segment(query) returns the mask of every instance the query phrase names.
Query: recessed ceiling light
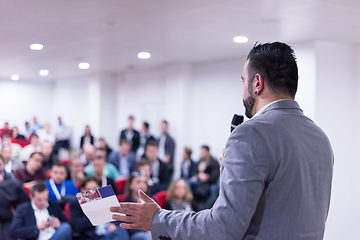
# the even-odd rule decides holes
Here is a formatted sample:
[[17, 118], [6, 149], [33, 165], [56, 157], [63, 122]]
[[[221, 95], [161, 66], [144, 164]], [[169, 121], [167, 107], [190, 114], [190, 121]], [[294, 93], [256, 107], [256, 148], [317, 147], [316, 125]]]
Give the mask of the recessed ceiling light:
[[147, 52], [139, 52], [138, 54], [138, 58], [141, 59], [149, 59], [151, 56], [151, 54]]
[[233, 41], [236, 43], [244, 43], [248, 42], [248, 38], [244, 36], [237, 36], [233, 38]]
[[81, 62], [83, 63], [79, 63], [79, 65], [78, 65], [80, 69], [89, 69], [90, 65], [89, 63]]
[[41, 44], [31, 44], [30, 47], [32, 50], [42, 50], [43, 49], [43, 45]]
[[41, 76], [48, 76], [49, 72], [49, 70], [40, 70], [39, 73]]
[[20, 80], [19, 79], [19, 75], [12, 75], [11, 78], [11, 80], [16, 81]]

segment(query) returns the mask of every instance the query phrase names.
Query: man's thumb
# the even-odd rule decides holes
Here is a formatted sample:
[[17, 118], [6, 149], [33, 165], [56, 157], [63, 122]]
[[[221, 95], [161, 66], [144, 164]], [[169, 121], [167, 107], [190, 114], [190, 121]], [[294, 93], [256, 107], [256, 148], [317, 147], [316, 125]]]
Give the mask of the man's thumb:
[[139, 190], [138, 193], [139, 197], [146, 203], [151, 203], [155, 201], [152, 199], [146, 194], [141, 190]]

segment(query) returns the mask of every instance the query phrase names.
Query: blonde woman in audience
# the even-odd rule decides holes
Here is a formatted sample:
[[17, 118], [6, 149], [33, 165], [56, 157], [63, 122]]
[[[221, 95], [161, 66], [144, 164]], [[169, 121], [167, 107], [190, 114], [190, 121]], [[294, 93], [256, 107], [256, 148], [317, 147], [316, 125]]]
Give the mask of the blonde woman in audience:
[[179, 180], [174, 180], [170, 185], [166, 198], [165, 209], [170, 210], [176, 210], [178, 211], [187, 213], [193, 211], [197, 211], [199, 210], [196, 204], [194, 203], [192, 194], [189, 186], [184, 179], [177, 179]]

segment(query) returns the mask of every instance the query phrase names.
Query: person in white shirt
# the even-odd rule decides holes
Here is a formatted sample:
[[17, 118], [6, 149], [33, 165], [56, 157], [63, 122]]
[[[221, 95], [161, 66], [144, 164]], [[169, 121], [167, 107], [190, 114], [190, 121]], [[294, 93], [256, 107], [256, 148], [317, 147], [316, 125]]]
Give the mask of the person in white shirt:
[[30, 144], [23, 148], [21, 152], [21, 160], [23, 161], [27, 161], [30, 156], [33, 152], [40, 152], [41, 150], [41, 146], [39, 142], [39, 138], [37, 134], [33, 133], [31, 136]]
[[31, 202], [28, 202], [21, 204], [17, 207], [17, 211], [10, 228], [10, 237], [18, 239], [19, 238], [29, 240], [36, 240], [34, 239], [43, 240], [72, 240], [72, 233], [71, 226], [66, 221], [66, 219], [57, 203], [48, 201], [49, 192], [48, 189], [44, 183], [38, 183], [31, 189]]
[[53, 145], [55, 144], [55, 136], [51, 131], [51, 126], [50, 124], [46, 124], [43, 129], [36, 130], [39, 137], [40, 142], [48, 141], [49, 142]]

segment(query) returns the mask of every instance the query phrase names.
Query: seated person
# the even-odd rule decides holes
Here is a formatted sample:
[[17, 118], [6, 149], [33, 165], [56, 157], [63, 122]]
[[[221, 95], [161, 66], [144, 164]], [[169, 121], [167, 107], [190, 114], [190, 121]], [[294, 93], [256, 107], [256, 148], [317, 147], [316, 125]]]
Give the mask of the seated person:
[[5, 170], [5, 163], [4, 159], [0, 156], [0, 181], [13, 180], [15, 180], [14, 176], [10, 173], [6, 171]]
[[196, 173], [196, 164], [191, 158], [192, 151], [191, 148], [185, 147], [182, 155], [183, 159], [183, 160], [181, 164], [181, 178], [188, 179], [195, 175]]
[[4, 128], [2, 129], [0, 129], [0, 136], [5, 135], [3, 134], [10, 135], [11, 137], [12, 131], [9, 127], [9, 123], [7, 122], [4, 123]]
[[[100, 149], [97, 149], [95, 155], [96, 156], [102, 158], [103, 156], [105, 163], [105, 167], [104, 172], [105, 176], [113, 179], [114, 180], [115, 180], [121, 177], [120, 176], [119, 172], [113, 164], [109, 163], [106, 162], [106, 152]], [[89, 165], [85, 167], [85, 173], [88, 175], [94, 175], [94, 161], [92, 161]]]
[[85, 132], [83, 136], [81, 137], [80, 142], [80, 148], [82, 149], [84, 144], [90, 144], [94, 145], [94, 138], [92, 134], [91, 135], [90, 127], [87, 125], [85, 128]]
[[[83, 212], [77, 199], [75, 198], [70, 200], [70, 210], [72, 226], [74, 231], [74, 235], [77, 236], [76, 240], [98, 240], [102, 239], [115, 240], [124, 240], [128, 239], [128, 234], [126, 229], [119, 227], [120, 222], [116, 221], [97, 226], [93, 226], [89, 220]], [[86, 192], [100, 187], [95, 177], [91, 176], [86, 176], [80, 187], [80, 192]]]
[[[134, 172], [130, 174], [126, 184], [126, 191], [127, 197], [121, 201], [123, 202], [127, 202], [142, 203], [142, 199], [138, 196], [138, 190], [142, 190], [144, 193], [148, 193], [148, 188], [147, 179], [148, 179], [144, 171], [140, 171], [142, 172]], [[150, 233], [145, 231], [132, 229], [133, 230], [128, 230], [129, 235], [131, 240], [152, 240], [151, 235]]]
[[[17, 204], [25, 202], [30, 201], [29, 197], [23, 188], [20, 182], [12, 180], [13, 179], [8, 179], [4, 182], [4, 178], [1, 174], [0, 177], [0, 233], [0, 240], [10, 240], [9, 234], [10, 228], [11, 223], [13, 218], [13, 211], [12, 207]], [[3, 165], [3, 162], [0, 157], [0, 173]]]
[[42, 166], [43, 161], [44, 157], [42, 153], [40, 152], [35, 152], [31, 154], [29, 159], [25, 165], [25, 167], [17, 169], [13, 174], [15, 178], [23, 183], [25, 183], [25, 187], [29, 188], [30, 189], [36, 182], [37, 181], [44, 181], [48, 179], [45, 169]]
[[61, 240], [72, 240], [72, 233], [71, 226], [66, 221], [66, 219], [57, 203], [52, 202], [48, 200], [49, 191], [44, 183], [36, 183], [31, 190], [32, 201], [22, 204], [17, 207], [17, 211], [10, 228], [10, 238], [18, 238], [30, 240], [42, 239]]
[[201, 156], [200, 160], [197, 164], [196, 169], [196, 174], [189, 180], [189, 184], [191, 187], [196, 202], [202, 204], [207, 200], [210, 195], [211, 189], [211, 184], [216, 184], [219, 178], [220, 174], [219, 168], [219, 164], [210, 154], [210, 150], [208, 146], [204, 145], [201, 148]]
[[39, 138], [37, 134], [33, 133], [31, 136], [30, 144], [24, 147], [21, 152], [21, 160], [23, 161], [27, 161], [30, 155], [34, 152], [39, 152], [41, 151], [41, 147], [39, 142]]
[[1, 152], [2, 147], [7, 146], [11, 147], [11, 158], [17, 160], [21, 161], [21, 154], [22, 148], [19, 144], [15, 143], [12, 143], [12, 141], [10, 135], [4, 134], [1, 136], [2, 144], [0, 146], [0, 150]]
[[[65, 165], [60, 163], [59, 163], [52, 165], [51, 172], [51, 177], [47, 182], [46, 180], [45, 184], [48, 188], [49, 192], [49, 201], [59, 201], [63, 199], [63, 197], [68, 196], [75, 196], [78, 191], [74, 184], [71, 180], [66, 180], [67, 176], [67, 170]], [[64, 201], [66, 202], [66, 198]]]
[[56, 154], [54, 154], [53, 150], [53, 146], [49, 141], [45, 141], [41, 143], [41, 154], [42, 152], [44, 156], [43, 167], [47, 170], [51, 169], [53, 165], [59, 163], [59, 160]]
[[88, 143], [87, 143], [83, 145], [83, 152], [80, 158], [84, 166], [88, 166], [86, 165], [91, 164], [94, 159], [95, 155], [95, 148], [92, 144]]
[[23, 167], [23, 163], [17, 159], [13, 159], [12, 156], [11, 147], [9, 146], [3, 146], [3, 148], [1, 150], [0, 155], [3, 159], [5, 163], [5, 171], [9, 173], [11, 173], [18, 169]]
[[115, 152], [110, 155], [109, 162], [115, 166], [118, 170], [119, 171], [121, 176], [124, 177], [128, 177], [129, 173], [134, 171], [135, 170], [136, 158], [135, 153], [131, 151], [131, 145], [126, 139], [122, 139], [120, 140], [119, 151]]
[[84, 166], [80, 158], [75, 158], [70, 161], [70, 178], [75, 185], [77, 186], [84, 180], [86, 175], [84, 172]]
[[145, 156], [146, 158], [149, 162], [151, 170], [151, 179], [153, 183], [150, 190], [151, 190], [150, 194], [152, 195], [160, 191], [166, 190], [169, 184], [168, 168], [166, 166], [157, 156], [158, 156], [158, 145], [156, 141], [149, 141], [145, 149]]
[[24, 135], [19, 134], [18, 129], [18, 128], [14, 126], [12, 129], [11, 137], [12, 139], [21, 140], [26, 140], [24, 136]]
[[42, 144], [42, 142], [46, 141], [50, 142], [52, 146], [55, 145], [55, 136], [51, 131], [51, 125], [46, 123], [43, 129], [39, 129], [35, 132], [37, 133], [39, 137], [39, 140]]
[[97, 151], [96, 149], [96, 154], [95, 158], [93, 162], [93, 167], [94, 171], [93, 174], [88, 174], [90, 175], [94, 175], [98, 182], [99, 186], [103, 187], [109, 185], [109, 183], [112, 187], [115, 193], [115, 195], [118, 195], [119, 193], [115, 183], [114, 180], [106, 175], [107, 170], [105, 169], [107, 163], [106, 162], [106, 152], [100, 149], [98, 149]]
[[196, 204], [193, 200], [193, 196], [192, 194], [189, 186], [184, 179], [177, 179], [179, 180], [175, 180], [171, 183], [167, 193], [165, 206], [164, 208], [168, 210], [176, 210], [176, 211], [188, 213], [193, 211], [197, 211], [199, 210]]
[[112, 149], [108, 146], [104, 138], [100, 138], [98, 142], [99, 144], [99, 148], [105, 151], [106, 151], [107, 155], [107, 157], [108, 159], [111, 153], [112, 153]]

